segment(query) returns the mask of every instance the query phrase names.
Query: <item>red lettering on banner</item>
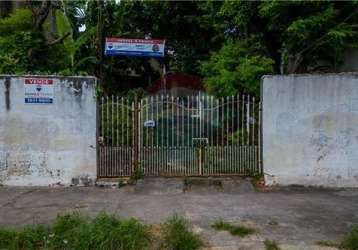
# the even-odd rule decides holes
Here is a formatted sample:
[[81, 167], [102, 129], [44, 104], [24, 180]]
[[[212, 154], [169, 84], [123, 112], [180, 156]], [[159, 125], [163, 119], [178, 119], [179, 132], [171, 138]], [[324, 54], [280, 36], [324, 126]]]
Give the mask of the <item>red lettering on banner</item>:
[[49, 85], [53, 84], [53, 80], [52, 79], [48, 79], [32, 78], [30, 78], [25, 79], [25, 84], [38, 84]]
[[148, 39], [135, 39], [117, 38], [106, 38], [106, 42], [110, 42], [125, 43], [135, 43], [152, 44], [164, 44], [164, 40]]

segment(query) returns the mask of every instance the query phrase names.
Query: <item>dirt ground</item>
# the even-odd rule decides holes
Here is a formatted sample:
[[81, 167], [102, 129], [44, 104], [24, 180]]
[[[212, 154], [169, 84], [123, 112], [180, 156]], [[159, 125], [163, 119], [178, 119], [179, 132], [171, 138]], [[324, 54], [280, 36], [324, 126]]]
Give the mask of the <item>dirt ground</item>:
[[[190, 182], [185, 186], [183, 180], [172, 179], [149, 178], [138, 182], [137, 186], [113, 187], [58, 187], [54, 188], [34, 187], [0, 187], [0, 225], [13, 227], [37, 223], [50, 223], [55, 219], [57, 214], [76, 210], [92, 216], [103, 211], [116, 214], [122, 217], [134, 217], [145, 223], [154, 224], [161, 223], [174, 214], [182, 215], [189, 221], [194, 231], [200, 234], [210, 249], [264, 249], [263, 241], [267, 239], [275, 241], [284, 249], [331, 249], [317, 246], [317, 242], [321, 240], [338, 241], [350, 230], [353, 224], [358, 224], [358, 190], [329, 190], [290, 188], [260, 192], [256, 191], [248, 181], [227, 179], [219, 186], [212, 182]], [[219, 218], [234, 224], [246, 225], [255, 228], [258, 233], [244, 238], [235, 237], [224, 231], [216, 231], [210, 227]]]

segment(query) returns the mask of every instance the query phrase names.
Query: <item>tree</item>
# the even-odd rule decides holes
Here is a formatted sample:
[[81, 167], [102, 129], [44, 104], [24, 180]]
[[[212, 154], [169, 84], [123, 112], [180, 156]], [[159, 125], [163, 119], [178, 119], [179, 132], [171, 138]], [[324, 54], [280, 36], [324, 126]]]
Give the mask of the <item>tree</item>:
[[53, 44], [50, 46], [42, 33], [34, 30], [36, 19], [33, 18], [33, 13], [28, 9], [17, 9], [8, 17], [0, 20], [0, 31], [1, 35], [0, 40], [0, 72], [4, 74], [18, 74], [37, 73], [44, 72], [48, 73], [53, 72], [57, 72], [62, 68], [66, 66], [62, 59], [64, 51], [62, 44]]
[[270, 2], [262, 2], [259, 7], [259, 11], [258, 15], [267, 20], [267, 29], [279, 37], [281, 44], [281, 48], [275, 48], [281, 50], [284, 55], [282, 58], [286, 73], [311, 72], [321, 71], [328, 72], [336, 71], [341, 59], [342, 52], [347, 48], [357, 46], [358, 30], [358, 2], [317, 2], [291, 1], [285, 2], [274, 1]]
[[[343, 52], [347, 49], [357, 47], [358, 31], [358, 2], [352, 2], [271, 1], [257, 2], [235, 1], [224, 1], [212, 20], [212, 24], [220, 34], [231, 42], [223, 42], [221, 50], [212, 52], [210, 59], [202, 62], [201, 72], [208, 89], [214, 93], [229, 94], [242, 90], [252, 92], [258, 89], [260, 75], [270, 73], [300, 73], [323, 72], [336, 72], [340, 65]], [[260, 52], [253, 51], [251, 37], [261, 37], [255, 43], [255, 47], [260, 48]]]
[[[173, 51], [173, 56], [164, 60], [168, 70], [172, 72], [182, 72], [192, 74], [199, 74], [199, 60], [208, 58], [210, 50], [214, 47], [218, 47], [220, 43], [215, 43], [211, 41], [211, 37], [215, 34], [214, 28], [201, 21], [199, 17], [206, 12], [201, 7], [201, 3], [194, 1], [187, 2], [171, 1], [156, 2], [138, 1], [120, 1], [118, 4], [113, 1], [106, 1], [103, 8], [104, 22], [103, 28], [105, 36], [113, 36], [133, 38], [142, 38], [165, 39], [167, 49]], [[107, 87], [113, 91], [117, 88], [120, 91], [126, 91], [131, 87], [141, 87], [145, 88], [150, 83], [150, 79], [155, 79], [161, 77], [161, 68], [157, 65], [163, 63], [161, 59], [157, 63], [153, 63], [153, 59], [143, 58], [113, 57], [104, 59], [104, 68]], [[98, 8], [96, 2], [92, 2], [87, 13], [87, 20], [86, 25], [92, 26], [97, 22]], [[140, 84], [128, 86], [124, 84], [129, 76], [135, 78]]]
[[[88, 1], [84, 0], [76, 1], [63, 0], [59, 1], [39, 1], [27, 0], [25, 9], [16, 11], [9, 16], [9, 10], [14, 7], [8, 2], [1, 2], [0, 37], [0, 73], [40, 73], [81, 74], [104, 75], [105, 91], [115, 93], [128, 91], [135, 88], [146, 88], [152, 79], [161, 77], [160, 63], [165, 63], [170, 72], [180, 72], [202, 76], [209, 91], [222, 95], [233, 94], [243, 91], [257, 94], [261, 75], [271, 73], [291, 73], [338, 72], [343, 52], [351, 48], [357, 48], [358, 34], [358, 2], [308, 1], [187, 1], [132, 1], [122, 0]], [[101, 45], [105, 36], [116, 36], [132, 38], [148, 38], [165, 39], [167, 48], [173, 54], [166, 57], [165, 61], [145, 58], [113, 57], [103, 57]], [[48, 25], [49, 16], [53, 17], [54, 25]], [[102, 31], [96, 38], [95, 31], [98, 27]]]
[[244, 92], [259, 95], [259, 84], [261, 75], [273, 73], [273, 60], [264, 55], [261, 50], [259, 42], [255, 41], [256, 38], [249, 38], [248, 42], [233, 40], [226, 42], [220, 50], [212, 54], [209, 60], [201, 63], [201, 71], [204, 76], [204, 81], [206, 84], [209, 92], [218, 96], [236, 95], [239, 92]]

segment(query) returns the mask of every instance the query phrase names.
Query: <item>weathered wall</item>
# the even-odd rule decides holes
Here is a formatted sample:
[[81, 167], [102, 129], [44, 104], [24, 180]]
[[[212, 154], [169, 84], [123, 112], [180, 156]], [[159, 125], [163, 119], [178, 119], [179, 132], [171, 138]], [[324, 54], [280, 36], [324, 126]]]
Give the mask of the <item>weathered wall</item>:
[[53, 185], [86, 184], [95, 180], [96, 176], [96, 128], [95, 77], [36, 77], [54, 79], [54, 104], [24, 104], [24, 77], [7, 76], [0, 76], [0, 183], [4, 185]]
[[267, 76], [263, 78], [262, 90], [263, 106], [263, 163], [266, 181], [268, 185], [285, 185], [294, 184], [333, 187], [358, 187], [358, 74], [348, 73], [341, 74], [311, 75]]

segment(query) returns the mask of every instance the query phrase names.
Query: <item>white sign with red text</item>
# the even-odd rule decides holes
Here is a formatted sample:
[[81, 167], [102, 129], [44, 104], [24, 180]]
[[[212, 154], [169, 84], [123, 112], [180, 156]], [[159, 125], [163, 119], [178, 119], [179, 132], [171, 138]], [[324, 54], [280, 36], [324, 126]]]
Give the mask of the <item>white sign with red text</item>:
[[24, 81], [24, 99], [25, 103], [30, 104], [32, 103], [37, 104], [52, 104], [54, 99], [54, 81], [53, 79], [43, 78], [25, 78]]

